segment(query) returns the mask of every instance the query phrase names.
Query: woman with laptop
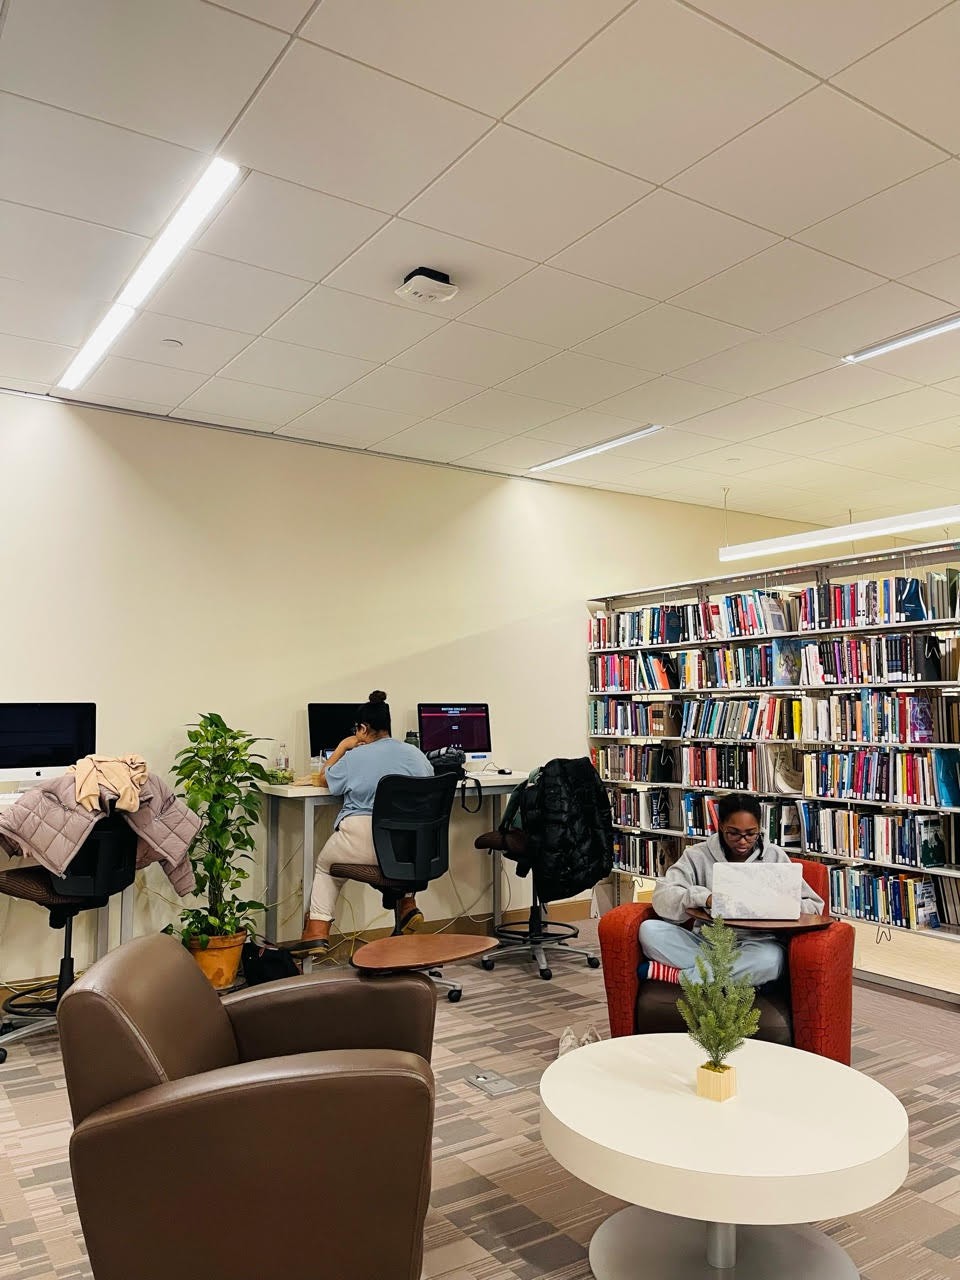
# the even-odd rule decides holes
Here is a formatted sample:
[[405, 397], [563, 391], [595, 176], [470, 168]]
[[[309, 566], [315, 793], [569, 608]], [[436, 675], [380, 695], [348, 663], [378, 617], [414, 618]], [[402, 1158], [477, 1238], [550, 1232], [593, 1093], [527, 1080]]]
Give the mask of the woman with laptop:
[[[801, 913], [823, 914], [824, 902], [802, 879], [802, 871], [781, 847], [764, 841], [761, 825], [762, 807], [754, 795], [733, 792], [718, 800], [718, 832], [702, 843], [689, 847], [656, 885], [652, 902], [658, 917], [642, 921], [638, 937], [647, 963], [641, 967], [640, 977], [678, 983], [682, 972], [695, 982], [701, 981], [696, 960], [702, 948], [699, 924], [692, 930], [682, 927], [693, 907], [733, 919], [798, 919]], [[780, 977], [784, 964], [784, 947], [769, 933], [741, 930], [739, 936], [740, 951], [732, 975], [759, 987]]]
[[[342, 740], [324, 764], [319, 783], [344, 799], [333, 832], [317, 858], [310, 904], [300, 940], [286, 945], [293, 952], [327, 949], [339, 894], [344, 881], [330, 875], [330, 866], [343, 863], [377, 865], [372, 828], [373, 804], [378, 784], [385, 775], [434, 776], [433, 768], [418, 748], [391, 738], [391, 719], [385, 691], [375, 690], [357, 711], [355, 733]], [[413, 895], [404, 896], [401, 906], [401, 928], [405, 933], [414, 929], [424, 920]]]

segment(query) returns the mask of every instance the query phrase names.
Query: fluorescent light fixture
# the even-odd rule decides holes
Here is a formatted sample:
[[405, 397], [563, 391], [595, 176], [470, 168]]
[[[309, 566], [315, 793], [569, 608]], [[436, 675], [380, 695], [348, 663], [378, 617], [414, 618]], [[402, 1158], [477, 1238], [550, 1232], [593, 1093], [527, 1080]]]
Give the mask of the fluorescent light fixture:
[[109, 347], [146, 299], [177, 257], [190, 242], [209, 215], [241, 174], [238, 166], [220, 158], [215, 158], [176, 211], [160, 235], [151, 246], [127, 282], [114, 305], [81, 349], [58, 384], [62, 388], [73, 391], [80, 385], [104, 356]]
[[803, 550], [824, 545], [831, 545], [920, 529], [936, 527], [960, 522], [960, 505], [925, 510], [909, 514], [821, 529], [755, 542], [719, 547], [718, 556], [722, 562]]
[[842, 357], [843, 361], [849, 363], [857, 363], [883, 355], [887, 353], [943, 334], [960, 328], [960, 314], [893, 338], [851, 354]]
[[66, 390], [74, 390], [84, 381], [112, 344], [136, 313], [132, 307], [115, 303], [110, 309], [80, 350], [59, 381], [58, 386]]
[[592, 456], [608, 451], [664, 429], [662, 424], [648, 426], [635, 432], [586, 448], [564, 456], [529, 468], [529, 472], [539, 472], [556, 468]]

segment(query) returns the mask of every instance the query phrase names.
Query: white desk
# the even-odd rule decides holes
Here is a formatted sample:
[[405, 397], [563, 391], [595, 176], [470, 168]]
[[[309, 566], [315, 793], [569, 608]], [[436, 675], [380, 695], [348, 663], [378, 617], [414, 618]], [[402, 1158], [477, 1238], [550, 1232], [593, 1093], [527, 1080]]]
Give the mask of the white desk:
[[[263, 786], [267, 832], [265, 900], [267, 904], [265, 932], [269, 939], [277, 941], [280, 860], [279, 855], [280, 806], [284, 803], [302, 805], [302, 900], [305, 907], [314, 875], [315, 855], [314, 823], [317, 808], [328, 806], [339, 806], [342, 799], [321, 786]], [[511, 793], [516, 786], [527, 778], [527, 773], [514, 771], [506, 776], [492, 772], [484, 774], [469, 774], [467, 782], [474, 777], [480, 782], [482, 800], [490, 799], [492, 803], [491, 828], [498, 826], [501, 818], [502, 797]], [[495, 851], [491, 854], [493, 875], [493, 901], [492, 906], [495, 928], [502, 922], [501, 890], [501, 854]], [[468, 805], [476, 790], [469, 784], [466, 794]]]
[[584, 1182], [633, 1206], [612, 1216], [595, 1231], [589, 1250], [590, 1267], [597, 1280], [628, 1280], [643, 1275], [689, 1280], [735, 1276], [737, 1280], [855, 1280], [859, 1274], [847, 1254], [824, 1233], [804, 1224], [857, 1213], [884, 1200], [901, 1186], [909, 1167], [907, 1114], [898, 1099], [876, 1081], [835, 1061], [783, 1046], [751, 1039], [730, 1058], [739, 1079], [737, 1097], [721, 1104], [695, 1095], [695, 1072], [705, 1053], [684, 1034], [653, 1034], [606, 1040], [568, 1053], [550, 1065], [541, 1078], [541, 1137], [553, 1158]]

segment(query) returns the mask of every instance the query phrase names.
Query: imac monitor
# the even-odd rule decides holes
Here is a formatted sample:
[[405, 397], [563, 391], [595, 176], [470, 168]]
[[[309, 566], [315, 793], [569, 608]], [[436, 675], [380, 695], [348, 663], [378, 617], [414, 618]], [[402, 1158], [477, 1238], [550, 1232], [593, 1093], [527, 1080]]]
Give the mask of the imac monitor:
[[489, 707], [486, 703], [461, 704], [419, 703], [417, 708], [421, 750], [426, 753], [435, 750], [447, 748], [457, 748], [465, 753], [468, 764], [486, 761], [491, 750]]
[[332, 753], [343, 739], [354, 734], [359, 703], [308, 703], [308, 723], [310, 750], [311, 757], [325, 757]]
[[39, 781], [60, 776], [68, 766], [96, 750], [96, 703], [0, 703], [0, 781]]

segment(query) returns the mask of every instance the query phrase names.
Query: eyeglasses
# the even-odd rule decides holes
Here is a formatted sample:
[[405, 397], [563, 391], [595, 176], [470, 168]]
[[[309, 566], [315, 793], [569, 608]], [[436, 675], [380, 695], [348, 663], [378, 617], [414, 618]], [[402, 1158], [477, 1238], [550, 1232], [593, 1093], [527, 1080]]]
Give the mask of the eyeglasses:
[[747, 831], [730, 828], [722, 828], [722, 833], [725, 839], [730, 843], [751, 843], [757, 840], [761, 833], [759, 830]]

